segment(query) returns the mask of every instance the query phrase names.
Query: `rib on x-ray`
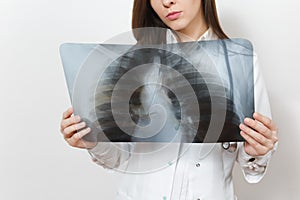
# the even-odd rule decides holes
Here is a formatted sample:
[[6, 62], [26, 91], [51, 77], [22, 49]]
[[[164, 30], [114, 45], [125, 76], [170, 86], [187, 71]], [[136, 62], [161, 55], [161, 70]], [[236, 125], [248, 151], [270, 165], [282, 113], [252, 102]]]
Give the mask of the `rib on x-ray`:
[[243, 39], [228, 39], [224, 40], [200, 41], [166, 44], [144, 45], [137, 44], [133, 45], [117, 44], [84, 44], [66, 43], [61, 46], [60, 50], [69, 92], [74, 110], [93, 130], [83, 138], [88, 141], [137, 142], [183, 142], [190, 143], [243, 141], [238, 127], [245, 117], [251, 117], [254, 111], [253, 51], [251, 43]]

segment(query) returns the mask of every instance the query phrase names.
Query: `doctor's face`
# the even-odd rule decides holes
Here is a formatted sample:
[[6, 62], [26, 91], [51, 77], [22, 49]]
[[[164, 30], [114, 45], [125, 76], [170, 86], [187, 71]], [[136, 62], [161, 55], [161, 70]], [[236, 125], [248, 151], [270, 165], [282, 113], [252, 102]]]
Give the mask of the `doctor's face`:
[[185, 32], [185, 30], [192, 29], [196, 28], [200, 26], [203, 26], [203, 23], [205, 23], [204, 16], [202, 10], [202, 5], [201, 0], [150, 0], [150, 3], [153, 9], [157, 14], [160, 18], [167, 26], [176, 31], [181, 31]]

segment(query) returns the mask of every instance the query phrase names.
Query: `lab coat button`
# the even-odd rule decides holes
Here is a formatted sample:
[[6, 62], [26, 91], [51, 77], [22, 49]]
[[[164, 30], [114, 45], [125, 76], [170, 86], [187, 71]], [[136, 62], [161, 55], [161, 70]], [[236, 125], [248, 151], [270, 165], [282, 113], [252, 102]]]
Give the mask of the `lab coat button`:
[[197, 162], [196, 167], [200, 167], [200, 163], [198, 163]]

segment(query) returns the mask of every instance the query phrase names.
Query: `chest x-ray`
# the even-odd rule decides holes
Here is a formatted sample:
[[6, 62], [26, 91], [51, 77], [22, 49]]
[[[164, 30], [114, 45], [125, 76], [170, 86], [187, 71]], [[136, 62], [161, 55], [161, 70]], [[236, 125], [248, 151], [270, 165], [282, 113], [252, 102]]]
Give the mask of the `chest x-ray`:
[[66, 43], [61, 46], [60, 51], [68, 88], [75, 114], [79, 115], [87, 124], [92, 129], [91, 133], [85, 136], [83, 140], [97, 142], [166, 142], [203, 143], [238, 141], [243, 141], [238, 127], [245, 117], [251, 117], [254, 111], [253, 51], [251, 43], [243, 39], [228, 39], [226, 40], [200, 41], [166, 44], [145, 45], [137, 44], [133, 45], [117, 44], [86, 44]]

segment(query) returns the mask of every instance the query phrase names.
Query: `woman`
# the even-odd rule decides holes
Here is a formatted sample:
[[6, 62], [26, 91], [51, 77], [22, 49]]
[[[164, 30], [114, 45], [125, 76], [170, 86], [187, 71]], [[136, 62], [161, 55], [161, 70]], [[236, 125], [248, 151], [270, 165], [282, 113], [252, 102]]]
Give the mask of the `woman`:
[[[139, 175], [124, 175], [124, 180], [117, 195], [117, 199], [188, 199], [231, 200], [236, 199], [234, 192], [232, 180], [232, 169], [236, 160], [241, 167], [246, 180], [250, 183], [255, 183], [261, 180], [265, 173], [269, 160], [277, 145], [277, 127], [271, 119], [270, 108], [266, 91], [259, 69], [256, 56], [254, 56], [254, 79], [255, 107], [256, 111], [253, 115], [254, 119], [246, 118], [240, 126], [240, 134], [246, 141], [238, 143], [236, 149], [226, 150], [219, 146], [215, 146], [208, 156], [201, 160], [192, 155], [198, 152], [202, 144], [194, 144], [188, 153], [190, 156], [184, 156], [178, 160], [176, 164], [154, 173]], [[214, 0], [135, 0], [133, 10], [132, 28], [153, 27], [161, 27], [170, 29], [180, 34], [176, 34], [177, 40], [182, 41], [186, 41], [186, 37], [181, 37], [181, 34], [186, 35], [193, 40], [205, 40], [224, 39], [228, 38], [221, 28], [218, 19]], [[69, 145], [80, 148], [91, 148], [91, 153], [95, 162], [103, 166], [107, 166], [105, 162], [110, 162], [110, 166], [117, 166], [129, 157], [118, 152], [109, 152], [106, 147], [83, 144], [81, 138], [90, 132], [90, 127], [85, 128], [86, 124], [80, 120], [80, 116], [73, 116], [73, 111], [71, 107], [70, 109], [63, 113], [63, 118], [61, 122], [61, 131]]]

